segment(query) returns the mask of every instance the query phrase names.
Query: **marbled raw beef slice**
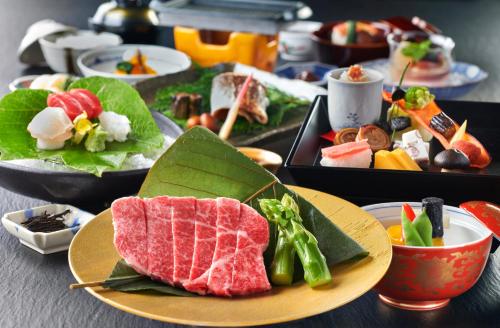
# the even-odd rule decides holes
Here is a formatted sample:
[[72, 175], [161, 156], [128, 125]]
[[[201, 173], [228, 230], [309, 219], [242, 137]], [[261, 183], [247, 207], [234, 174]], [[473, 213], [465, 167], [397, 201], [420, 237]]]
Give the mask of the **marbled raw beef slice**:
[[114, 244], [121, 257], [132, 267], [139, 273], [149, 275], [148, 268], [147, 230], [146, 218], [145, 214], [143, 201], [139, 198], [133, 197], [126, 197], [115, 200], [111, 206], [114, 230]]
[[144, 199], [147, 223], [148, 239], [148, 270], [152, 278], [157, 279], [173, 285], [173, 274], [174, 270], [172, 224], [172, 208], [170, 199], [166, 196], [160, 196], [149, 199]]
[[193, 260], [191, 268], [189, 280], [183, 284], [184, 288], [191, 292], [195, 292], [199, 294], [206, 294], [207, 288], [207, 284], [216, 244], [216, 231], [217, 209], [217, 203], [215, 199], [199, 199], [196, 203], [195, 228], [195, 240], [193, 256]]
[[234, 261], [234, 255], [236, 250], [237, 240], [237, 232], [239, 227], [240, 209], [240, 202], [236, 200], [227, 198], [217, 198], [217, 230], [216, 234], [217, 238], [215, 250], [209, 277], [207, 285], [210, 293], [221, 296], [231, 296], [230, 291]]
[[173, 248], [174, 254], [174, 267], [173, 278], [174, 284], [181, 286], [189, 278], [193, 255], [194, 246], [195, 214], [195, 207], [196, 199], [192, 197], [171, 197], [172, 215]]
[[244, 204], [241, 204], [240, 215], [240, 224], [237, 236], [237, 245], [232, 276], [232, 282], [230, 292], [233, 295], [246, 295], [266, 291], [271, 288], [270, 284], [268, 280], [264, 263], [263, 254], [268, 245], [269, 239], [269, 227], [267, 221], [254, 209]]

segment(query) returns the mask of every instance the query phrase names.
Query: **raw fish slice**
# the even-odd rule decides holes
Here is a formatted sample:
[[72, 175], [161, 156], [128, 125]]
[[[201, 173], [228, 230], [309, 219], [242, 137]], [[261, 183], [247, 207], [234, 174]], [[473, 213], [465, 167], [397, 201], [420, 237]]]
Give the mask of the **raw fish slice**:
[[96, 95], [88, 90], [84, 89], [73, 89], [69, 91], [69, 94], [78, 100], [84, 109], [87, 113], [89, 120], [97, 117], [101, 114], [103, 110], [100, 102]]
[[231, 295], [245, 295], [269, 290], [271, 287], [268, 280], [264, 263], [263, 254], [268, 245], [269, 239], [269, 227], [267, 221], [256, 211], [252, 208], [244, 204], [241, 204], [240, 211], [240, 225], [237, 236], [237, 246], [235, 254], [234, 266], [232, 274], [232, 281], [230, 291]]
[[169, 284], [173, 284], [173, 273], [174, 269], [173, 252], [172, 220], [172, 209], [170, 199], [164, 195], [150, 199], [144, 199], [147, 225], [148, 253], [148, 271], [151, 277], [162, 281]]
[[58, 107], [63, 108], [65, 112], [72, 121], [85, 110], [78, 100], [77, 100], [72, 96], [68, 93], [58, 93], [54, 94], [49, 94], [47, 99], [47, 103], [49, 107]]
[[[211, 98], [210, 96], [211, 106], [211, 113], [220, 119], [224, 116], [234, 103], [247, 77], [246, 75], [229, 72], [217, 75], [212, 81]], [[250, 122], [256, 121], [262, 124], [267, 124], [268, 120], [266, 109], [269, 104], [269, 100], [266, 96], [266, 89], [261, 83], [254, 79], [250, 84], [247, 92], [239, 108], [238, 114], [246, 119]]]
[[366, 148], [366, 149], [337, 156], [333, 158], [329, 157], [323, 157], [320, 162], [320, 165], [324, 166], [333, 167], [339, 167], [362, 168], [369, 168], [372, 160], [372, 152], [370, 148]]
[[217, 198], [217, 230], [216, 234], [217, 238], [216, 245], [207, 285], [209, 293], [221, 296], [231, 296], [230, 290], [231, 286], [234, 263], [234, 259], [237, 243], [237, 234], [239, 226], [240, 212], [240, 202], [236, 200], [227, 198]]
[[347, 155], [351, 155], [356, 153], [365, 151], [365, 150], [371, 148], [366, 140], [360, 140], [362, 141], [349, 142], [339, 145], [337, 145], [325, 148], [322, 149], [322, 156], [334, 159], [334, 158], [341, 157]]
[[192, 264], [189, 279], [183, 285], [186, 290], [200, 294], [206, 294], [208, 278], [209, 277], [212, 260], [216, 245], [216, 232], [217, 210], [217, 203], [215, 199], [199, 199], [196, 204], [195, 227], [195, 240]]
[[115, 200], [112, 204], [111, 209], [113, 218], [114, 234], [114, 245], [121, 257], [125, 259], [128, 264], [141, 274], [149, 275], [148, 268], [147, 227], [143, 201], [139, 198], [133, 197], [126, 197]]
[[173, 281], [175, 285], [181, 286], [189, 278], [193, 255], [195, 230], [195, 207], [196, 199], [193, 197], [171, 197], [172, 215], [173, 248], [174, 256], [174, 262]]

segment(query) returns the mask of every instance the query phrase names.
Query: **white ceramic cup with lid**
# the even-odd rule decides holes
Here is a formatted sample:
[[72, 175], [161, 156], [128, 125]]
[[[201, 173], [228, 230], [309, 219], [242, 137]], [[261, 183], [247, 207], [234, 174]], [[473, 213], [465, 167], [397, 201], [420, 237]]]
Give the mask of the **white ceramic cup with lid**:
[[332, 71], [328, 76], [328, 114], [331, 127], [335, 131], [345, 128], [353, 127], [357, 128], [363, 125], [375, 123], [380, 119], [381, 112], [383, 84], [384, 76], [380, 72], [370, 69], [362, 68], [368, 79], [369, 80], [361, 82], [353, 82], [340, 79], [343, 72], [347, 71], [349, 68], [341, 68]]

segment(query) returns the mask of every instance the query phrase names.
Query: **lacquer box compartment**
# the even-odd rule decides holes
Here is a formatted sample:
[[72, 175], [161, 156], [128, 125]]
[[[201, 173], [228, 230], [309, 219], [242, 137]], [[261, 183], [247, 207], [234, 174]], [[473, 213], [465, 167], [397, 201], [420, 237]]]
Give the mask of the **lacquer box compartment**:
[[[500, 129], [498, 125], [500, 121], [500, 103], [455, 101], [439, 101], [438, 105], [459, 123], [468, 120], [468, 132], [480, 140], [489, 152], [493, 160], [487, 168], [482, 170], [469, 170], [465, 172], [411, 171], [324, 167], [319, 164], [321, 158], [321, 149], [332, 144], [319, 136], [331, 130], [328, 119], [327, 96], [318, 96], [312, 104], [285, 163], [285, 167], [299, 185], [317, 189], [349, 200], [359, 205], [374, 203], [405, 200], [410, 201], [420, 201], [423, 197], [434, 196], [445, 199], [447, 204], [454, 205], [470, 200], [481, 200], [498, 202], [500, 193]], [[383, 114], [389, 105], [383, 104]]]

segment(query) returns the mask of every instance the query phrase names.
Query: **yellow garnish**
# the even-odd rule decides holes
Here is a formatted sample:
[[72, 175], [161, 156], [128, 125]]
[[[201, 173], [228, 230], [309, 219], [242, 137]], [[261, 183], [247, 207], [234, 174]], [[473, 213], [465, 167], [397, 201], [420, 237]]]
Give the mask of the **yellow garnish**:
[[75, 118], [73, 122], [74, 124], [75, 133], [72, 140], [75, 144], [79, 144], [83, 139], [97, 124], [93, 124], [87, 117], [88, 117], [86, 112], [83, 112], [83, 113], [79, 115]]
[[451, 145], [455, 142], [460, 140], [464, 140], [466, 141], [465, 135], [467, 124], [467, 120], [465, 120], [458, 130], [455, 133], [450, 141], [450, 145]]
[[[393, 245], [405, 245], [402, 235], [402, 229], [401, 225], [391, 225], [393, 226], [389, 226], [386, 230], [390, 238]], [[443, 238], [432, 238], [433, 246], [444, 246], [444, 243]]]

